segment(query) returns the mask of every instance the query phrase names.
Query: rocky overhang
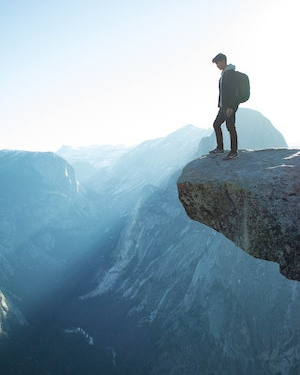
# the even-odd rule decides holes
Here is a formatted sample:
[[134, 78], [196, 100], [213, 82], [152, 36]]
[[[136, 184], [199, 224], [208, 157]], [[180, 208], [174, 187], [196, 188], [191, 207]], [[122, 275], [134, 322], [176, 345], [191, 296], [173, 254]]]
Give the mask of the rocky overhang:
[[257, 258], [277, 262], [280, 267], [280, 272], [289, 279], [300, 280], [300, 150], [292, 149], [267, 149], [255, 151], [244, 150], [239, 152], [239, 157], [229, 161], [223, 161], [224, 155], [206, 155], [189, 163], [183, 170], [177, 182], [179, 197], [189, 217], [206, 225], [221, 233], [249, 254]]

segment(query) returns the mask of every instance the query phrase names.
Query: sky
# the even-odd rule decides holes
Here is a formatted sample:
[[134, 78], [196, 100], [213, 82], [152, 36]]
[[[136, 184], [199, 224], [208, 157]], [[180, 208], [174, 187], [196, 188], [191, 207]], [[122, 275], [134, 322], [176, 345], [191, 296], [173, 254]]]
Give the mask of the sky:
[[188, 124], [210, 130], [217, 111], [218, 81], [220, 72], [212, 62], [212, 58], [219, 52], [226, 53], [229, 63], [236, 65], [236, 69], [248, 74], [251, 84], [251, 98], [241, 106], [259, 111], [282, 133], [290, 147], [300, 147], [300, 126], [298, 117], [299, 83], [298, 73], [299, 55], [298, 5], [296, 0], [227, 0], [180, 0], [15, 0], [0, 1], [0, 103], [1, 107], [0, 130], [0, 149], [18, 149], [34, 151], [57, 151], [62, 145], [79, 146], [110, 144], [136, 144], [146, 140], [164, 136]]

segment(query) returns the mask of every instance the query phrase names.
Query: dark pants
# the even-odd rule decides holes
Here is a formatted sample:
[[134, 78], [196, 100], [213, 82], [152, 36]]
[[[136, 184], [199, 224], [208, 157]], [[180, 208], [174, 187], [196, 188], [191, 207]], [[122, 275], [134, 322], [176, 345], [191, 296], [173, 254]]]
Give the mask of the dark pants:
[[215, 131], [217, 143], [217, 147], [220, 149], [224, 149], [223, 140], [223, 136], [221, 127], [222, 123], [226, 121], [226, 127], [230, 134], [231, 150], [233, 152], [237, 152], [237, 134], [235, 124], [235, 120], [236, 108], [233, 113], [230, 117], [226, 117], [226, 109], [224, 108], [220, 108], [213, 125]]

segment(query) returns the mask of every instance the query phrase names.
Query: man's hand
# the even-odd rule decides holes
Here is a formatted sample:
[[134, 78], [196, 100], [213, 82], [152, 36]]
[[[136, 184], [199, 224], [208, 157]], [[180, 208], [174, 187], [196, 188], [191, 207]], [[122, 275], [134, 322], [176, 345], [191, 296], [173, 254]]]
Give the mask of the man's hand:
[[226, 115], [228, 119], [233, 113], [233, 109], [231, 108], [227, 108], [226, 111]]

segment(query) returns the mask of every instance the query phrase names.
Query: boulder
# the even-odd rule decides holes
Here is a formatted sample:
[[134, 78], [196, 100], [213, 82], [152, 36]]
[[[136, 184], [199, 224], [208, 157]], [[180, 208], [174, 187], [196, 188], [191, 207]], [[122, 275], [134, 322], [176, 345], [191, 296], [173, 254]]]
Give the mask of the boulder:
[[240, 151], [238, 158], [225, 162], [222, 155], [206, 155], [191, 162], [183, 170], [177, 182], [179, 197], [189, 217], [206, 225], [221, 233], [242, 249], [254, 257], [277, 262], [280, 266], [280, 272], [289, 279], [300, 280], [300, 150], [290, 149], [265, 149], [256, 151], [246, 150]]

